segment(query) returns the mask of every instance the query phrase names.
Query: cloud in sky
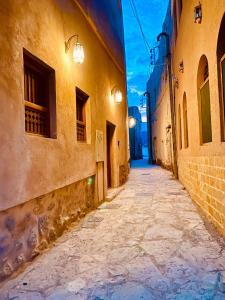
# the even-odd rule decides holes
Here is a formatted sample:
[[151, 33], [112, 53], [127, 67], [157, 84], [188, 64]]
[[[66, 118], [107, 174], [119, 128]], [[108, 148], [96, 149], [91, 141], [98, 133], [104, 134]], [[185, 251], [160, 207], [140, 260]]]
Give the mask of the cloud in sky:
[[141, 97], [143, 95], [144, 91], [141, 91], [137, 89], [137, 86], [129, 86], [128, 89], [129, 92], [133, 94], [136, 94]]
[[[149, 55], [145, 47], [144, 41], [143, 41], [140, 30], [131, 8], [129, 0], [122, 0], [124, 21], [125, 39], [126, 58], [127, 74], [128, 96], [128, 100], [129, 106], [135, 105], [139, 107], [141, 98], [146, 89], [146, 84], [150, 74], [150, 62]], [[168, 0], [134, 0], [143, 28], [146, 37], [151, 47], [156, 45], [156, 37], [161, 31], [162, 25], [165, 17], [168, 4]], [[143, 117], [146, 115], [143, 111]]]

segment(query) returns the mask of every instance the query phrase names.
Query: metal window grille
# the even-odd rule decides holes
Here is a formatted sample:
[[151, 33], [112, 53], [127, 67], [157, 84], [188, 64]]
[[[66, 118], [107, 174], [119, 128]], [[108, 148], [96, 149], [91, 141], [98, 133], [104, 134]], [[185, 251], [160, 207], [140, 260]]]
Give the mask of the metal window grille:
[[43, 72], [42, 68], [38, 69], [37, 63], [36, 61], [33, 67], [30, 58], [28, 64], [25, 56], [24, 67], [24, 85], [25, 119], [25, 128], [26, 132], [43, 136], [49, 136], [49, 111], [48, 109], [49, 103], [47, 85], [48, 87], [48, 75]]
[[76, 88], [76, 115], [77, 119], [76, 123], [77, 125], [77, 141], [82, 142], [86, 142], [86, 137], [87, 139], [86, 132], [86, 102], [88, 98], [88, 96], [83, 92], [80, 89]]

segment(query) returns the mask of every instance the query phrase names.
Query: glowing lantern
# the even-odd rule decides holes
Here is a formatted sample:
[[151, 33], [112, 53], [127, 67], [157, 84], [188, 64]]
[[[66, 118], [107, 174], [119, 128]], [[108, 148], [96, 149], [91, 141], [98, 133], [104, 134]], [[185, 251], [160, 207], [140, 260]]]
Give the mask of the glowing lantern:
[[71, 36], [65, 44], [66, 53], [69, 49], [71, 44], [72, 39], [75, 38], [76, 38], [76, 42], [73, 49], [73, 61], [78, 64], [82, 64], [84, 61], [85, 56], [84, 51], [83, 45], [78, 41], [78, 35], [76, 34], [72, 36]]
[[136, 125], [137, 121], [134, 117], [130, 116], [128, 120], [129, 129], [130, 128], [134, 128]]
[[112, 95], [115, 103], [121, 103], [123, 99], [123, 97], [122, 92], [117, 88], [115, 86], [111, 92]]
[[77, 42], [74, 47], [73, 52], [73, 60], [75, 63], [82, 64], [84, 61], [85, 56], [84, 54], [84, 50], [83, 46], [79, 43]]

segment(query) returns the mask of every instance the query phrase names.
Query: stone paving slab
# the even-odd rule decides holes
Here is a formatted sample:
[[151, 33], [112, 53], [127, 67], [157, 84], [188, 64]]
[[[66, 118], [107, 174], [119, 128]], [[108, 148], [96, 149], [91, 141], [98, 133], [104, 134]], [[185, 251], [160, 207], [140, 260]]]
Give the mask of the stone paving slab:
[[212, 227], [206, 226], [197, 209], [181, 184], [173, 179], [171, 173], [158, 167], [140, 168], [136, 167], [132, 170], [124, 190], [110, 203], [104, 203], [95, 211], [86, 216], [82, 222], [63, 235], [58, 241], [54, 247], [35, 260], [32, 264], [28, 265], [25, 271], [15, 278], [8, 281], [0, 288], [0, 300], [128, 300], [190, 300], [194, 299], [199, 300], [209, 299], [220, 300], [225, 299], [225, 242]]

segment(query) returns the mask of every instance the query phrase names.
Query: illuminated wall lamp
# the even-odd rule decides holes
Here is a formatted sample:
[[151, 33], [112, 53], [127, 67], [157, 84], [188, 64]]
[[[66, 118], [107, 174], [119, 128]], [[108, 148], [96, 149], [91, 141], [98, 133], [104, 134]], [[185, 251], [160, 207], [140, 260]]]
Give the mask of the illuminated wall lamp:
[[200, 2], [199, 1], [199, 5], [197, 5], [194, 9], [194, 17], [195, 23], [196, 23], [200, 24], [202, 21], [202, 7]]
[[71, 43], [73, 39], [77, 39], [76, 40], [73, 50], [73, 61], [78, 64], [82, 64], [84, 61], [85, 56], [84, 51], [83, 45], [79, 42], [79, 37], [76, 33], [75, 35], [72, 35], [65, 43], [65, 50], [67, 53], [70, 48], [71, 44]]
[[133, 117], [131, 115], [128, 119], [128, 124], [129, 128], [134, 128], [136, 126], [137, 120]]
[[113, 98], [115, 103], [121, 103], [123, 99], [123, 96], [121, 91], [116, 87], [114, 87], [111, 92], [111, 94]]
[[179, 71], [180, 73], [184, 73], [184, 64], [182, 60], [179, 64]]

